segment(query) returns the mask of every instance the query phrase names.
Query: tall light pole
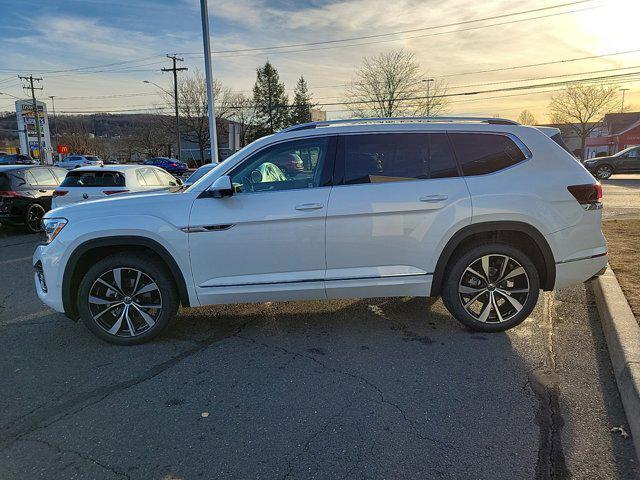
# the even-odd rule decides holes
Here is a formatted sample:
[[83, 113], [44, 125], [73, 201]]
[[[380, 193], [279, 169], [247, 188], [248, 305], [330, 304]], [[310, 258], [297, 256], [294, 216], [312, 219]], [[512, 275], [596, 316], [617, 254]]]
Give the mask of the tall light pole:
[[216, 129], [213, 90], [213, 84], [211, 60], [211, 53], [209, 27], [208, 10], [207, 0], [200, 0], [202, 24], [203, 43], [204, 51], [205, 68], [208, 102], [209, 126], [211, 157], [212, 162], [218, 163], [218, 155]]
[[625, 92], [631, 89], [628, 88], [621, 88], [620, 90], [622, 93], [621, 113], [625, 113], [624, 112]]
[[423, 79], [422, 82], [426, 83], [426, 99], [427, 103], [426, 116], [429, 117], [431, 116], [431, 109], [430, 88], [430, 84], [435, 81], [432, 77], [427, 79]]
[[53, 119], [54, 127], [55, 125], [54, 132], [54, 136], [57, 137], [58, 133], [56, 117], [55, 109], [55, 105], [54, 100], [55, 96], [52, 95], [48, 97], [50, 98], [52, 103]]

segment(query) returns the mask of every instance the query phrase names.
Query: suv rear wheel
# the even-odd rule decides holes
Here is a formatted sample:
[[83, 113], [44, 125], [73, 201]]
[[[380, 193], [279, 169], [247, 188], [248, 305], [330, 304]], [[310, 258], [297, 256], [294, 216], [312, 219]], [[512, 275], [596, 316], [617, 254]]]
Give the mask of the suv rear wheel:
[[528, 256], [518, 249], [510, 245], [497, 243], [476, 246], [454, 259], [445, 278], [442, 293], [443, 302], [452, 315], [463, 324], [474, 330], [489, 332], [504, 331], [519, 324], [529, 316], [536, 304], [539, 294], [540, 283], [538, 273], [533, 263]]
[[119, 253], [107, 257], [99, 261], [89, 269], [80, 282], [78, 297], [78, 310], [85, 325], [98, 337], [108, 342], [121, 345], [129, 345], [143, 343], [157, 336], [168, 324], [177, 312], [179, 301], [175, 286], [169, 273], [162, 263], [150, 256], [130, 253]]

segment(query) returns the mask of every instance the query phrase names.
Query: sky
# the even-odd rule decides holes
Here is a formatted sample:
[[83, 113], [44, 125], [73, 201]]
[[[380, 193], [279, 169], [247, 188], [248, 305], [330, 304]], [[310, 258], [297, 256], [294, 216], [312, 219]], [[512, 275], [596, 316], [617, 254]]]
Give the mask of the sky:
[[[297, 78], [304, 74], [315, 100], [333, 119], [347, 116], [344, 105], [331, 105], [345, 101], [345, 87], [364, 58], [401, 48], [413, 53], [427, 77], [443, 79], [450, 94], [502, 89], [592, 77], [636, 73], [616, 80], [620, 88], [628, 88], [625, 103], [640, 110], [640, 39], [636, 26], [640, 13], [640, 0], [482, 0], [338, 0], [334, 1], [254, 0], [209, 0], [209, 17], [212, 41], [214, 77], [233, 90], [250, 94], [258, 67], [268, 60], [277, 68], [291, 98]], [[171, 66], [165, 55], [179, 53], [190, 73], [204, 70], [199, 0], [50, 0], [44, 1], [0, 0], [0, 111], [14, 110], [12, 96], [25, 97], [18, 75], [36, 75], [43, 78], [38, 96], [51, 106], [48, 97], [54, 96], [56, 112], [143, 112], [166, 106], [160, 89], [144, 80], [172, 89], [172, 75], [159, 69]], [[540, 124], [548, 121], [547, 109], [551, 96], [563, 86], [551, 86], [534, 90], [516, 90], [451, 97], [447, 112], [453, 115], [480, 115], [516, 118], [523, 109], [531, 110]], [[264, 48], [311, 43], [316, 44], [270, 50]], [[560, 62], [594, 56], [599, 58]], [[342, 41], [365, 36], [374, 38]]]

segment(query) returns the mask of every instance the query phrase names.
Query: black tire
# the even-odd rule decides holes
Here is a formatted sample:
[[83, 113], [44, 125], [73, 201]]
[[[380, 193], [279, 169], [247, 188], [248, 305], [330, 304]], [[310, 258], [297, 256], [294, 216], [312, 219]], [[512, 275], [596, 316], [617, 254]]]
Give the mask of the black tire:
[[[464, 325], [476, 331], [491, 332], [503, 331], [518, 325], [527, 318], [535, 306], [539, 296], [540, 282], [537, 270], [530, 258], [520, 250], [510, 245], [498, 243], [492, 243], [474, 246], [450, 261], [445, 277], [442, 290], [443, 303], [452, 315]], [[489, 257], [487, 263], [489, 274], [489, 281], [470, 272], [475, 272], [486, 277], [483, 257]], [[510, 258], [504, 267], [502, 263], [506, 257]], [[488, 317], [483, 317], [484, 312], [488, 310]], [[490, 302], [495, 298], [495, 303]], [[521, 274], [519, 268], [523, 269]]]
[[[167, 268], [157, 259], [149, 255], [125, 252], [111, 255], [99, 261], [90, 268], [83, 277], [79, 285], [77, 301], [78, 311], [83, 322], [96, 336], [107, 342], [120, 345], [133, 345], [147, 342], [162, 332], [174, 317], [178, 309], [179, 299], [174, 282]], [[94, 301], [98, 299], [109, 303], [102, 304], [89, 301], [91, 297]], [[146, 304], [157, 305], [161, 308], [150, 308]], [[117, 288], [107, 288], [107, 284]], [[113, 328], [115, 333], [108, 332]], [[116, 281], [116, 270], [118, 277]]]
[[25, 230], [29, 233], [38, 233], [42, 231], [41, 221], [45, 213], [45, 209], [40, 204], [34, 203], [29, 206], [25, 212], [24, 219], [24, 226]]
[[612, 166], [608, 164], [600, 164], [602, 165], [598, 165], [595, 169], [594, 176], [599, 179], [606, 179], [610, 178], [613, 174], [614, 170]]

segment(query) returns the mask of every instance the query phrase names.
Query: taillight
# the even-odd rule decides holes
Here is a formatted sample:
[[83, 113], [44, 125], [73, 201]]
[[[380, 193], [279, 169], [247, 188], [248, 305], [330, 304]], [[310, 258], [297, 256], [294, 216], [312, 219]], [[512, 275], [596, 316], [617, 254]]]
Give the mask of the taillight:
[[568, 190], [578, 202], [578, 203], [591, 209], [597, 209], [602, 207], [600, 201], [602, 198], [602, 187], [600, 183], [596, 183], [594, 184], [573, 185], [567, 187]]
[[0, 197], [17, 197], [19, 196], [18, 192], [14, 191], [0, 191]]
[[125, 193], [130, 191], [128, 190], [106, 190], [102, 192], [106, 195], [111, 195], [121, 193]]
[[171, 166], [176, 167], [179, 165], [176, 163], [171, 163]]
[[62, 190], [54, 190], [53, 195], [53, 197], [57, 197], [66, 195], [70, 192]]

